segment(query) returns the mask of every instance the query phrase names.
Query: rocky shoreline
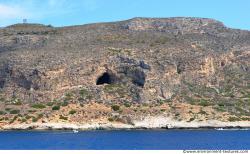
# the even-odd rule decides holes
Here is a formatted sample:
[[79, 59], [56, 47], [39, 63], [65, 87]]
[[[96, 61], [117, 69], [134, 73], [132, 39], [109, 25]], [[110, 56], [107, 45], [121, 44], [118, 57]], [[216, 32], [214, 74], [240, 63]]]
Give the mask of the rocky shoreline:
[[233, 128], [242, 129], [249, 129], [250, 127], [250, 122], [248, 121], [228, 122], [224, 122], [216, 120], [211, 120], [199, 122], [190, 122], [176, 121], [168, 118], [160, 117], [148, 117], [143, 120], [133, 121], [133, 124], [116, 123], [112, 122], [100, 123], [88, 123], [84, 124], [66, 123], [40, 123], [22, 124], [6, 125], [1, 127], [0, 130], [4, 131], [5, 130], [111, 130], [132, 129], [235, 129]]

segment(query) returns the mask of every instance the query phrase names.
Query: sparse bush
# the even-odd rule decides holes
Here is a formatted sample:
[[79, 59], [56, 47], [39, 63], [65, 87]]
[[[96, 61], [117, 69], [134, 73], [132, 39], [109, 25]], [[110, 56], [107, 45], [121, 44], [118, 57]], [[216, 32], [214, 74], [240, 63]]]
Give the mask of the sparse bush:
[[12, 123], [16, 121], [18, 117], [19, 116], [14, 116], [14, 118], [8, 123]]
[[76, 110], [72, 110], [68, 112], [70, 113], [69, 114], [73, 115], [74, 114], [76, 113]]
[[27, 121], [25, 118], [22, 118], [21, 121], [23, 123]]
[[250, 121], [250, 118], [248, 117], [242, 117], [241, 120], [246, 121]]
[[79, 94], [82, 96], [86, 96], [88, 92], [86, 89], [80, 89]]
[[5, 102], [6, 101], [5, 98], [0, 97], [0, 102]]
[[52, 110], [60, 110], [60, 106], [54, 106], [53, 105]]
[[30, 119], [32, 117], [28, 115], [25, 116], [26, 119]]
[[229, 121], [231, 122], [240, 121], [241, 119], [237, 117], [229, 117], [228, 120]]
[[176, 117], [180, 116], [180, 113], [176, 113], [175, 116]]
[[66, 93], [65, 96], [64, 101], [68, 101], [67, 102], [73, 99], [73, 94], [71, 93]]
[[38, 118], [34, 117], [32, 117], [32, 122], [37, 122], [38, 120]]
[[39, 119], [41, 119], [43, 116], [43, 114], [40, 114], [36, 117]]
[[158, 44], [165, 44], [168, 40], [169, 42], [169, 38], [165, 37], [160, 37], [159, 39], [158, 37], [156, 41], [155, 39], [155, 43]]
[[10, 111], [12, 109], [10, 108], [5, 108], [5, 111]]
[[2, 115], [7, 114], [3, 111], [0, 111], [0, 115]]
[[189, 122], [190, 121], [192, 121], [196, 119], [194, 118], [190, 118]]
[[35, 110], [28, 110], [29, 113], [35, 113], [37, 111]]
[[159, 104], [160, 105], [164, 104], [164, 100], [159, 100], [157, 101]]
[[49, 102], [48, 101], [47, 106], [53, 106], [54, 103], [53, 102]]
[[35, 104], [30, 107], [37, 109], [42, 109], [47, 107], [43, 104]]
[[111, 116], [110, 118], [109, 116], [108, 121], [113, 122], [114, 120]]
[[61, 106], [67, 106], [69, 104], [67, 100], [66, 102], [65, 99], [61, 104]]
[[104, 91], [108, 93], [112, 93], [117, 92], [117, 93], [124, 92], [124, 87], [120, 84], [107, 84], [106, 86], [105, 84]]
[[83, 90], [82, 88], [79, 92], [80, 96], [80, 98], [78, 99], [83, 100], [87, 98], [88, 95], [89, 97], [89, 93], [88, 90], [83, 88]]
[[13, 114], [19, 114], [20, 112], [20, 110], [12, 110], [8, 113]]
[[203, 110], [201, 109], [199, 112], [199, 114], [208, 114]]
[[200, 99], [199, 105], [203, 106], [206, 107], [204, 106], [209, 106], [210, 105], [208, 101], [204, 99]]
[[184, 97], [187, 102], [192, 105], [196, 105], [196, 100], [191, 97], [187, 96]]
[[120, 106], [118, 105], [112, 105], [111, 107], [113, 111], [117, 111], [120, 110]]
[[131, 103], [126, 102], [124, 105], [126, 107], [131, 107]]
[[66, 117], [62, 115], [61, 114], [59, 119], [66, 120], [68, 120], [68, 117]]

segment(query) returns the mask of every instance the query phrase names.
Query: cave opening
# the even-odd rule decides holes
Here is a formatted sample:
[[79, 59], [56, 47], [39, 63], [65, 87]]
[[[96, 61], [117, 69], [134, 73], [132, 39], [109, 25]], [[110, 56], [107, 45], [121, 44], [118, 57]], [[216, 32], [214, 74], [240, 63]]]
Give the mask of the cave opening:
[[134, 84], [143, 88], [145, 83], [146, 76], [144, 72], [140, 71], [135, 71], [132, 78], [132, 81]]
[[112, 78], [110, 74], [106, 72], [104, 73], [97, 79], [96, 84], [97, 85], [107, 84], [111, 84], [112, 82]]
[[0, 88], [4, 88], [5, 82], [6, 81], [0, 81]]

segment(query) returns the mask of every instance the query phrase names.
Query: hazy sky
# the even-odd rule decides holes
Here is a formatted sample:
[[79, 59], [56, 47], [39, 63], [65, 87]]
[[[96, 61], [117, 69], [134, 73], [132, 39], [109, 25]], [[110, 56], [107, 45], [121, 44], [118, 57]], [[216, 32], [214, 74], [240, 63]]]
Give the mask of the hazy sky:
[[0, 26], [4, 26], [22, 22], [22, 18], [27, 18], [29, 23], [36, 23], [51, 24], [54, 26], [61, 26], [82, 24], [98, 22], [102, 22], [122, 20], [137, 17], [168, 17], [185, 16], [200, 17], [213, 18], [222, 21], [226, 25], [230, 27], [250, 30], [250, 0], [0, 0]]

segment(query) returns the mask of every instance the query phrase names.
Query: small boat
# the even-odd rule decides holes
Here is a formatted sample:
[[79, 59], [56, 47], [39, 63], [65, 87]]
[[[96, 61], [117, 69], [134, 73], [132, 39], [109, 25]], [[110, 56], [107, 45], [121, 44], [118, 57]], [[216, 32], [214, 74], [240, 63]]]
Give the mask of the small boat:
[[78, 133], [80, 131], [76, 130], [73, 130], [73, 133]]
[[216, 130], [225, 130], [222, 128], [216, 128]]

